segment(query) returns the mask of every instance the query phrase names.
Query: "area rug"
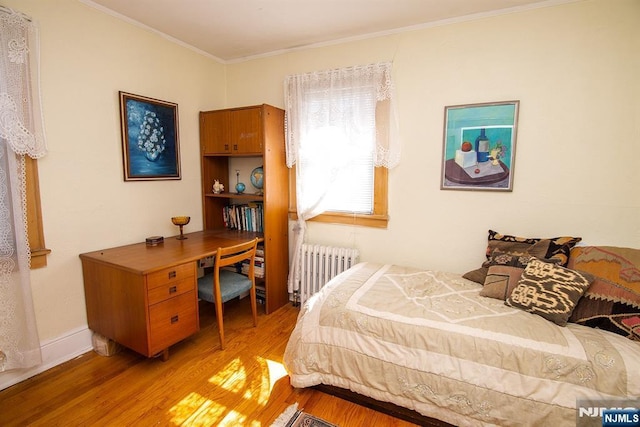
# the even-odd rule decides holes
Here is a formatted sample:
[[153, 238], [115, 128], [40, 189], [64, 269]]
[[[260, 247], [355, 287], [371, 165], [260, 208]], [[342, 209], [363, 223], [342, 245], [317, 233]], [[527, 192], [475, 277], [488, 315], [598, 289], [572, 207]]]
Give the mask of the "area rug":
[[298, 404], [296, 403], [287, 408], [271, 425], [271, 427], [339, 427], [336, 425], [328, 422], [298, 409]]

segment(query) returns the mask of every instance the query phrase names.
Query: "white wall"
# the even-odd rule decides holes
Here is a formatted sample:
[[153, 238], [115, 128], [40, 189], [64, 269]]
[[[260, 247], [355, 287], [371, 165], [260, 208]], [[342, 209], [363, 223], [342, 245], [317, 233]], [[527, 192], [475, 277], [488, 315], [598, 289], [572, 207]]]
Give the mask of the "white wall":
[[[269, 102], [282, 107], [282, 80], [289, 74], [382, 61], [393, 61], [403, 150], [401, 165], [390, 172], [388, 230], [310, 223], [308, 241], [359, 247], [363, 260], [399, 263], [462, 272], [478, 267], [484, 253], [488, 228], [511, 234], [544, 237], [563, 235], [582, 236], [584, 244], [603, 244], [638, 247], [640, 243], [640, 118], [640, 43], [640, 2], [633, 0], [598, 0], [566, 4], [431, 28], [374, 39], [312, 49], [228, 66], [228, 102], [233, 105]], [[505, 100], [520, 100], [520, 108], [513, 192], [440, 191], [444, 106]]]
[[[198, 110], [266, 103], [282, 107], [282, 80], [289, 74], [381, 61], [393, 60], [403, 147], [402, 164], [390, 172], [389, 228], [384, 230], [332, 225], [310, 224], [310, 241], [357, 246], [365, 260], [401, 263], [463, 272], [480, 264], [489, 227], [504, 233], [541, 236], [568, 234], [583, 237], [585, 243], [640, 247], [640, 173], [640, 87], [639, 83], [640, 3], [636, 0], [592, 0], [426, 29], [374, 39], [304, 50], [227, 66], [73, 0], [3, 0], [3, 5], [25, 12], [40, 23], [42, 46], [42, 89], [49, 154], [38, 162], [46, 244], [52, 251], [46, 268], [32, 271], [32, 287], [42, 347], [51, 348], [49, 365], [70, 355], [66, 345], [81, 347], [73, 337], [86, 344], [86, 319], [79, 253], [143, 240], [147, 236], [176, 234], [168, 218], [176, 214], [192, 215], [187, 231], [202, 229], [198, 148]], [[513, 193], [440, 191], [440, 181], [444, 106], [516, 99], [521, 101]], [[182, 181], [123, 182], [118, 97], [119, 90], [179, 103]], [[0, 374], [0, 389], [7, 375]]]
[[[54, 364], [68, 352], [87, 344], [87, 330], [80, 253], [140, 241], [151, 235], [175, 235], [179, 230], [169, 222], [172, 215], [189, 215], [193, 218], [184, 231], [202, 230], [202, 212], [200, 195], [199, 134], [198, 111], [225, 107], [225, 67], [210, 58], [178, 45], [154, 33], [141, 29], [74, 0], [5, 0], [2, 4], [28, 14], [40, 24], [42, 92], [46, 131], [49, 153], [39, 161], [40, 188], [46, 245], [52, 250], [47, 267], [31, 271], [32, 287], [38, 327], [46, 364]], [[178, 103], [182, 179], [174, 181], [123, 182], [123, 173], [118, 90]], [[0, 385], [6, 377], [0, 374]]]

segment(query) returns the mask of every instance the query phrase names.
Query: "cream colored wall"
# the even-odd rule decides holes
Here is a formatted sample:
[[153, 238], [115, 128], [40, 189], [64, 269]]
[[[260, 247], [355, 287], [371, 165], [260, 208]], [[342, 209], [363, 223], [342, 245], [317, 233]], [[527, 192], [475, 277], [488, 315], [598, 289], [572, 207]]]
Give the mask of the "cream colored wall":
[[[488, 227], [507, 233], [546, 236], [562, 234], [581, 235], [588, 244], [640, 245], [640, 213], [638, 161], [640, 154], [639, 26], [640, 4], [637, 0], [589, 1], [432, 28], [369, 40], [305, 50], [227, 66], [73, 0], [4, 0], [2, 4], [29, 14], [40, 23], [42, 44], [42, 90], [49, 154], [39, 162], [43, 216], [47, 246], [52, 249], [47, 268], [32, 271], [33, 294], [41, 341], [51, 341], [87, 326], [79, 253], [142, 240], [147, 236], [176, 234], [168, 218], [179, 213], [193, 216], [187, 232], [202, 229], [198, 152], [198, 110], [266, 103], [282, 106], [282, 80], [289, 74], [393, 59], [398, 98], [398, 111], [404, 147], [402, 164], [390, 173], [390, 222], [387, 230], [312, 224], [309, 229], [310, 241], [358, 246], [365, 260], [395, 262], [458, 271], [470, 269], [480, 262]], [[519, 99], [521, 106], [513, 193], [443, 191], [439, 190], [444, 106], [457, 104]], [[182, 181], [123, 182], [118, 97], [119, 89], [179, 104]]]
[[[32, 286], [39, 333], [42, 341], [54, 339], [78, 328], [86, 328], [86, 319], [80, 253], [140, 241], [151, 235], [174, 235], [179, 231], [170, 222], [170, 216], [182, 214], [193, 217], [185, 231], [202, 230], [200, 184], [198, 110], [225, 107], [225, 67], [211, 59], [74, 0], [4, 0], [3, 4], [26, 13], [39, 22], [41, 30], [41, 60], [42, 94], [49, 153], [39, 161], [40, 186], [46, 245], [52, 250], [47, 267], [32, 271]], [[178, 103], [182, 179], [174, 181], [124, 182], [123, 174], [118, 95], [119, 90]]]
[[[403, 153], [401, 165], [390, 172], [389, 225], [387, 230], [310, 223], [308, 241], [359, 247], [363, 260], [399, 263], [462, 272], [475, 268], [482, 262], [488, 228], [504, 233], [532, 236], [583, 236], [583, 243], [640, 247], [640, 85], [637, 80], [640, 75], [640, 3], [636, 0], [591, 0], [436, 27], [381, 38], [305, 50], [228, 66], [228, 101], [231, 106], [267, 102], [283, 106], [282, 83], [285, 75], [379, 61], [393, 61]], [[520, 100], [520, 108], [513, 192], [441, 191], [440, 186], [444, 106], [504, 100]]]

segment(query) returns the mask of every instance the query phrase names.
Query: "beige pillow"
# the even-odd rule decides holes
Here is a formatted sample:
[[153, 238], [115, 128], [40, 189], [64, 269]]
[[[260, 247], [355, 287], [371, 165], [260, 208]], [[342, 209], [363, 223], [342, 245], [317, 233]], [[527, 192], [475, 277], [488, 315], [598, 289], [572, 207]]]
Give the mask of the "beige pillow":
[[483, 287], [479, 294], [482, 296], [504, 300], [509, 296], [519, 281], [525, 268], [506, 265], [494, 265], [488, 268], [488, 272], [485, 279]]
[[589, 287], [594, 278], [591, 274], [570, 269], [534, 258], [526, 266], [518, 283], [505, 301], [506, 305], [536, 314], [561, 326], [565, 326], [578, 301]]

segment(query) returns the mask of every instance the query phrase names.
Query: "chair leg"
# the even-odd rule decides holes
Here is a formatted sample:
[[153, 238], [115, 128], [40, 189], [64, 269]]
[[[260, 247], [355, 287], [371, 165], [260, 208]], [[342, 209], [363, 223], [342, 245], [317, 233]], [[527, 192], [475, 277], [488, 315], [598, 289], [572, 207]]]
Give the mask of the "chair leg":
[[253, 317], [254, 327], [257, 327], [257, 311], [256, 292], [255, 285], [251, 287], [250, 294], [250, 295], [252, 310]]
[[223, 323], [223, 304], [220, 297], [216, 297], [215, 306], [216, 304], [216, 315], [218, 326], [220, 341], [221, 349], [224, 350], [225, 346], [224, 330]]

